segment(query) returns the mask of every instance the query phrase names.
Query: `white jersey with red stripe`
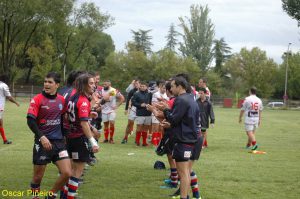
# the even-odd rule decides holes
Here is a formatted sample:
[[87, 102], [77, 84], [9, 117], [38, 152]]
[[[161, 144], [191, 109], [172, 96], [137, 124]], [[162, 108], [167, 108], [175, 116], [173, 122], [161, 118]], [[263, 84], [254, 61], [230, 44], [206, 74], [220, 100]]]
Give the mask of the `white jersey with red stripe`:
[[246, 97], [241, 109], [245, 111], [244, 115], [245, 117], [245, 124], [258, 124], [259, 121], [260, 111], [264, 110], [263, 109], [263, 107], [261, 99], [260, 99], [255, 95], [251, 95], [247, 97]]
[[106, 103], [102, 105], [102, 114], [108, 114], [114, 112], [116, 108], [117, 104], [117, 96], [118, 98], [121, 94], [118, 90], [112, 87], [111, 87], [107, 90], [106, 90], [103, 88], [101, 92], [102, 96], [106, 96], [109, 95], [109, 101], [105, 102]]
[[166, 94], [167, 93], [162, 93], [159, 91], [158, 91], [154, 93], [152, 97], [152, 104], [155, 103], [156, 103], [162, 100], [168, 101], [169, 99]]
[[3, 111], [4, 109], [6, 98], [7, 97], [11, 96], [11, 94], [9, 90], [9, 87], [5, 83], [0, 81], [0, 111]]

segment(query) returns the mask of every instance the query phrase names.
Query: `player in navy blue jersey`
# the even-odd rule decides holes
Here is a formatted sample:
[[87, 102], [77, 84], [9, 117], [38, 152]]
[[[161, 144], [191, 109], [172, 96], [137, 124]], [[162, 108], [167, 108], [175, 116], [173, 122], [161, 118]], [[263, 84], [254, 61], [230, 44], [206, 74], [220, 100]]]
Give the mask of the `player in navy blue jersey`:
[[169, 109], [168, 104], [164, 110], [164, 115], [166, 120], [161, 123], [164, 128], [171, 128], [171, 130], [174, 135], [174, 146], [172, 154], [174, 159], [175, 159], [178, 172], [181, 181], [180, 186], [180, 197], [183, 199], [188, 199], [188, 192], [191, 181], [190, 172], [192, 170], [191, 166], [192, 166], [191, 162], [194, 158], [193, 157], [195, 145], [198, 140], [198, 135], [200, 123], [200, 115], [198, 106], [194, 99], [193, 95], [187, 92], [190, 88], [190, 86], [186, 80], [182, 77], [175, 77], [171, 82], [171, 91], [176, 97], [172, 111]]
[[48, 198], [55, 198], [57, 193], [67, 181], [71, 175], [71, 164], [62, 134], [62, 116], [65, 112], [64, 105], [65, 101], [63, 97], [57, 93], [57, 88], [59, 87], [60, 77], [57, 73], [51, 72], [45, 77], [44, 84], [44, 88], [43, 92], [37, 95], [31, 100], [27, 115], [27, 122], [30, 129], [35, 135], [33, 151], [33, 176], [31, 184], [31, 188], [33, 193], [33, 198], [37, 199], [39, 196], [40, 186], [47, 164], [52, 161], [58, 168], [60, 172], [60, 175], [53, 186], [47, 197]]

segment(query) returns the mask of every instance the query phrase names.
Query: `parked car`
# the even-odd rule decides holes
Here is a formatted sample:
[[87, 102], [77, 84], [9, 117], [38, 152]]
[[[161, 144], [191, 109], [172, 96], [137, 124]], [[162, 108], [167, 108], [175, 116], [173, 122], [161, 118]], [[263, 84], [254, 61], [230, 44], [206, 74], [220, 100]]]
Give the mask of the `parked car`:
[[267, 105], [267, 107], [272, 108], [279, 108], [284, 106], [284, 103], [282, 102], [269, 102]]

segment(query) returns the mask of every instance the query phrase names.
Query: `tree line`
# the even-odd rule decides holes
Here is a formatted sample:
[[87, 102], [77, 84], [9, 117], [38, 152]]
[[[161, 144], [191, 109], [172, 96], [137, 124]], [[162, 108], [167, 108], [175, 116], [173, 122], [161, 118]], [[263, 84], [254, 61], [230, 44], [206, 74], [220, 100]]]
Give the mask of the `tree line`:
[[[215, 38], [215, 26], [209, 16], [209, 6], [191, 5], [190, 10], [190, 16], [179, 16], [179, 26], [170, 25], [169, 30], [166, 34], [166, 43], [164, 48], [156, 52], [152, 51], [152, 41], [151, 30], [131, 30], [132, 40], [127, 42], [124, 50], [116, 52], [112, 38], [102, 31], [114, 25], [114, 18], [107, 13], [103, 13], [94, 3], [83, 3], [79, 5], [73, 0], [16, 0], [12, 1], [0, 0], [0, 73], [6, 74], [10, 82], [29, 83], [37, 83], [42, 81], [45, 74], [50, 70], [59, 71], [63, 75], [73, 70], [92, 70], [100, 71], [102, 78], [109, 78], [117, 88], [123, 90], [134, 77], [145, 80], [152, 80], [167, 79], [177, 73], [186, 73], [190, 75], [192, 83], [196, 85], [200, 77], [207, 77], [212, 94], [227, 97], [233, 96], [237, 93], [244, 95], [249, 87], [253, 85], [257, 86], [261, 97], [282, 98], [284, 89], [285, 69], [288, 65], [288, 94], [290, 98], [300, 99], [300, 54], [288, 52], [282, 55], [283, 63], [279, 65], [267, 56], [266, 52], [256, 47], [251, 49], [242, 48], [238, 53], [231, 53], [231, 49], [224, 38]], [[299, 21], [298, 15], [292, 16], [287, 10], [291, 4], [287, 5], [289, 1], [283, 0], [283, 9], [292, 17]]]

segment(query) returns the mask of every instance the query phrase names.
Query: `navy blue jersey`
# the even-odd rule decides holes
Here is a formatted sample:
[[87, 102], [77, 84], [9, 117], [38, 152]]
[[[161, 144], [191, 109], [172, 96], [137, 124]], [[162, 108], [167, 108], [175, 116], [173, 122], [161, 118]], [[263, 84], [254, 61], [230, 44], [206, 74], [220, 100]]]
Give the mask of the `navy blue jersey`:
[[31, 100], [29, 108], [27, 113], [27, 117], [31, 117], [35, 119], [37, 122], [39, 130], [49, 139], [61, 139], [63, 138], [61, 125], [62, 125], [62, 115], [65, 112], [64, 105], [65, 102], [64, 97], [58, 94], [55, 98], [48, 98], [46, 93], [42, 93], [37, 95]]
[[170, 122], [171, 126], [171, 131], [174, 135], [174, 138], [175, 142], [180, 143], [187, 143], [193, 144], [191, 143], [196, 143], [198, 135], [200, 123], [200, 117], [199, 108], [197, 104], [194, 99], [193, 95], [189, 93], [185, 93], [175, 98], [173, 109], [171, 110], [168, 109], [164, 110], [164, 114], [168, 122]]

